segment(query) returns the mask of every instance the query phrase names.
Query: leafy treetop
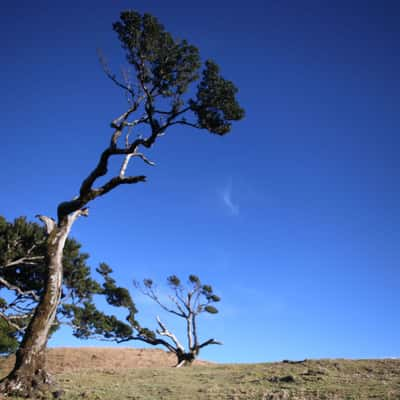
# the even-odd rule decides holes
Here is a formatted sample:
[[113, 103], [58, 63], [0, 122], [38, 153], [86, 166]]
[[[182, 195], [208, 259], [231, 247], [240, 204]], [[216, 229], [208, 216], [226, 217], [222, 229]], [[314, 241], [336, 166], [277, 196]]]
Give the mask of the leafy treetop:
[[[230, 81], [225, 79], [220, 75], [218, 64], [207, 59], [194, 97], [186, 100], [183, 95], [187, 92], [191, 84], [199, 80], [201, 64], [199, 50], [185, 40], [176, 40], [155, 17], [149, 14], [142, 15], [135, 11], [126, 11], [121, 13], [120, 20], [112, 25], [117, 33], [124, 49], [128, 63], [133, 66], [138, 84], [135, 90], [129, 81], [125, 87], [133, 97], [146, 99], [145, 110], [149, 118], [149, 122], [155, 127], [164, 129], [170, 125], [179, 124], [187, 125], [221, 135], [228, 133], [231, 128], [231, 121], [243, 119], [244, 111], [239, 105], [236, 99], [237, 87]], [[167, 110], [157, 108], [156, 102], [160, 97], [162, 105], [169, 101], [169, 106]], [[192, 112], [194, 119], [187, 120], [187, 112]]]

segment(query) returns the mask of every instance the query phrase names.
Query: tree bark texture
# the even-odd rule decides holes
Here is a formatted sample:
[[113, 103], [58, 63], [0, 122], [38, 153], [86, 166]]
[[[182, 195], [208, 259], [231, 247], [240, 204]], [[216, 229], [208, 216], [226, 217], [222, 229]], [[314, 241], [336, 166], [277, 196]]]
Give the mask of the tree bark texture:
[[54, 322], [61, 294], [63, 271], [62, 259], [64, 246], [74, 219], [66, 217], [58, 226], [54, 225], [48, 237], [46, 259], [47, 257], [48, 273], [43, 294], [28, 327], [23, 340], [16, 354], [16, 360], [14, 368], [11, 372], [0, 384], [0, 391], [9, 395], [16, 395], [24, 397], [30, 397], [44, 391], [47, 391], [50, 383], [50, 377], [46, 371], [45, 358], [45, 353], [49, 332]]

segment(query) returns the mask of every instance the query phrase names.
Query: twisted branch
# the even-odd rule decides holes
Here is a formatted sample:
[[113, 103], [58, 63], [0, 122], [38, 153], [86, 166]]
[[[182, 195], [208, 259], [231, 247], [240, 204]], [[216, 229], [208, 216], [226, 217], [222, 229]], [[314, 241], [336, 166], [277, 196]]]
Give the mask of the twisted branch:
[[159, 317], [157, 315], [157, 322], [161, 329], [158, 329], [157, 332], [159, 334], [162, 336], [165, 336], [169, 338], [173, 341], [176, 346], [176, 350], [174, 351], [178, 350], [184, 353], [184, 348], [180, 343], [174, 334], [169, 331], [166, 327], [161, 321]]
[[198, 349], [200, 349], [209, 345], [215, 344], [216, 345], [222, 345], [223, 343], [219, 341], [217, 341], [214, 339], [209, 339], [198, 346]]
[[[11, 320], [19, 318], [16, 316], [8, 316], [2, 312], [0, 312], [0, 318], [1, 318], [10, 326], [15, 329], [19, 332], [23, 333], [25, 331], [25, 327], [22, 327], [20, 326], [16, 323]], [[22, 315], [21, 318], [23, 318]]]
[[17, 295], [21, 297], [28, 298], [28, 297], [34, 299], [35, 301], [39, 301], [39, 298], [33, 290], [29, 291], [25, 291], [21, 290], [21, 288], [10, 283], [6, 280], [4, 278], [0, 277], [0, 285], [2, 285], [8, 289], [9, 290], [13, 291], [18, 294]]

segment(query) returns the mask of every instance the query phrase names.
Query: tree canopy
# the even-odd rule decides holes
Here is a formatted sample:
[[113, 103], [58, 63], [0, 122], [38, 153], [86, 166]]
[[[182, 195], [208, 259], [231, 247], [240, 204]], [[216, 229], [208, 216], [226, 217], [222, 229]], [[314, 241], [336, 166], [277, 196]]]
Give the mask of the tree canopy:
[[[119, 21], [113, 24], [113, 28], [117, 33], [131, 69], [126, 73], [124, 82], [120, 82], [107, 68], [106, 72], [113, 80], [129, 93], [136, 112], [142, 103], [145, 112], [142, 119], [137, 120], [137, 124], [149, 124], [153, 129], [165, 131], [170, 126], [180, 124], [207, 130], [212, 133], [223, 135], [231, 131], [231, 121], [243, 119], [244, 113], [236, 98], [237, 89], [232, 82], [223, 78], [220, 73], [218, 65], [213, 60], [205, 60], [203, 70], [199, 50], [185, 40], [176, 40], [155, 17], [149, 14], [141, 14], [133, 10], [122, 12]], [[190, 90], [190, 84], [198, 82], [196, 91]], [[129, 75], [129, 71], [134, 73], [133, 80]]]

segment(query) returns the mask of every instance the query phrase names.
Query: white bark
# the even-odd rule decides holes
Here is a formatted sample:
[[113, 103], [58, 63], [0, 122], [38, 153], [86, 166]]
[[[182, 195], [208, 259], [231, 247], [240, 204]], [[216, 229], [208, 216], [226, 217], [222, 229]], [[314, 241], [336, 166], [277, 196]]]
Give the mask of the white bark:
[[174, 343], [175, 344], [177, 349], [181, 351], [183, 353], [185, 352], [184, 348], [173, 333], [171, 333], [161, 321], [159, 317], [157, 315], [157, 321], [161, 329], [157, 330], [157, 333], [163, 336], [169, 337]]

